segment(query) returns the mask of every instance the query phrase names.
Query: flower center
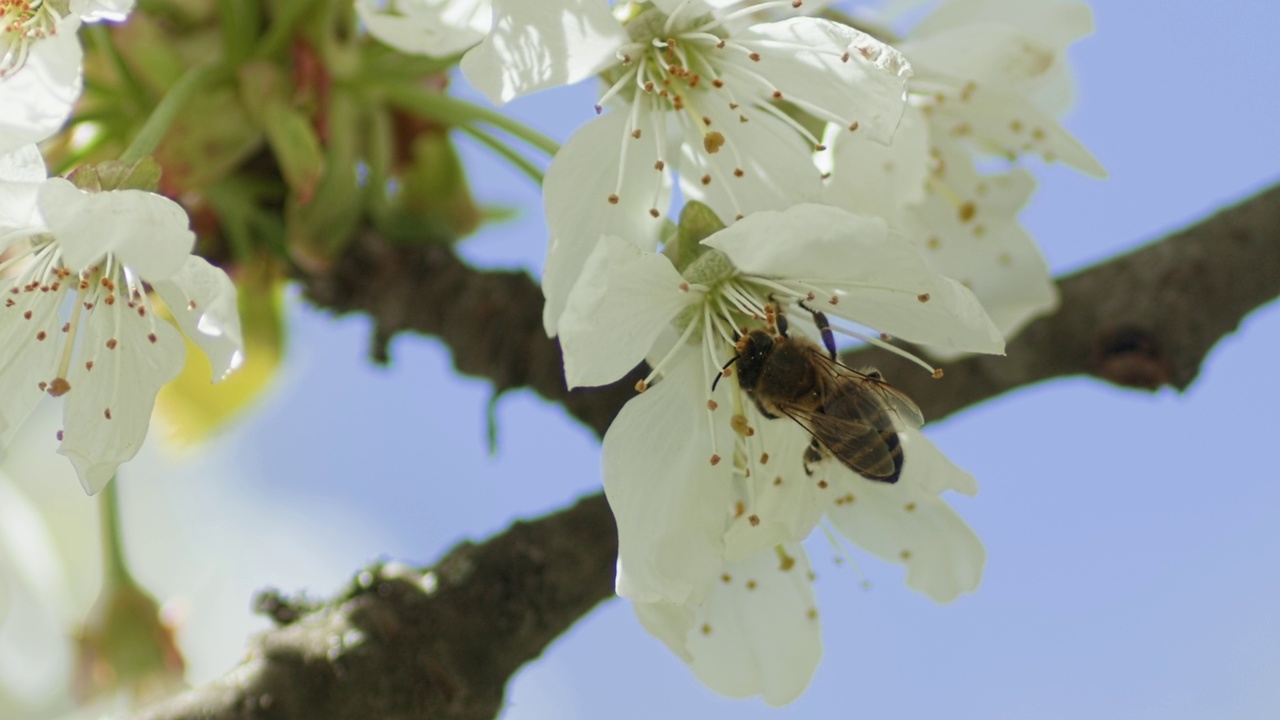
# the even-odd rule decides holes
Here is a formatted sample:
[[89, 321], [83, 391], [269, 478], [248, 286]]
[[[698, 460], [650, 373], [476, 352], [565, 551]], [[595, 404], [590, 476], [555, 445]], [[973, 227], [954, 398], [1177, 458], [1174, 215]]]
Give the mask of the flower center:
[[0, 0], [0, 81], [24, 67], [33, 43], [55, 34], [58, 21], [63, 17], [47, 0]]
[[[124, 313], [133, 312], [151, 324], [150, 341], [155, 344], [154, 315], [141, 280], [109, 254], [99, 263], [77, 274], [64, 266], [56, 243], [47, 236], [36, 236], [30, 248], [0, 265], [0, 272], [22, 261], [27, 263], [7, 290], [0, 312], [17, 314], [14, 323], [27, 323], [36, 343], [50, 342], [60, 344], [53, 379], [40, 382], [39, 388], [58, 398], [73, 389], [68, 379], [71, 361], [76, 352], [78, 331], [93, 313], [111, 313], [107, 324], [113, 329], [101, 347], [80, 347], [78, 353], [88, 371], [92, 371], [99, 353], [114, 351], [119, 342], [117, 337]], [[75, 294], [70, 306], [68, 319], [58, 328], [58, 321], [67, 315], [67, 300], [73, 288]]]
[[[693, 3], [682, 4], [669, 16], [649, 7], [625, 22], [631, 41], [617, 50], [618, 64], [603, 74], [612, 83], [595, 106], [598, 113], [613, 98], [624, 98], [629, 105], [615, 189], [607, 200], [616, 205], [625, 191], [647, 193], [653, 200], [648, 214], [657, 219], [663, 212], [658, 206], [668, 168], [667, 130], [672, 123], [679, 128], [686, 159], [685, 173], [696, 173], [697, 182], [704, 186], [716, 184], [726, 192], [738, 219], [752, 209], [739, 202], [732, 182], [748, 176], [746, 157], [761, 148], [739, 148], [733, 141], [732, 126], [749, 122], [754, 110], [781, 120], [818, 148], [821, 142], [774, 103], [785, 98], [783, 92], [752, 66], [770, 52], [795, 53], [796, 47], [776, 47], [757, 41], [735, 41], [725, 26], [744, 14], [757, 12], [768, 6], [800, 7], [798, 0], [790, 0], [753, 6], [721, 17], [696, 16], [688, 9]], [[630, 142], [653, 142], [654, 172], [652, 182], [643, 189], [622, 187]], [[712, 158], [723, 152], [729, 153], [727, 161]]]

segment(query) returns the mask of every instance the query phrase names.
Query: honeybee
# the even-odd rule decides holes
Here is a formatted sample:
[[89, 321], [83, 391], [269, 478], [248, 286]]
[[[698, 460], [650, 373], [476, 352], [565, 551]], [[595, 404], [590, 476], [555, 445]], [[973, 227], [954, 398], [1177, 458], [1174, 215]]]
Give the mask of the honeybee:
[[892, 483], [899, 479], [905, 461], [898, 433], [901, 426], [918, 427], [924, 422], [920, 409], [911, 399], [885, 381], [877, 369], [854, 370], [836, 361], [834, 338], [823, 314], [810, 310], [823, 337], [826, 351], [807, 338], [788, 335], [785, 317], [779, 312], [772, 319], [777, 331], [754, 329], [740, 336], [736, 345], [737, 355], [728, 364], [736, 364], [739, 386], [748, 394], [766, 418], [789, 417], [809, 432], [814, 440], [805, 455], [806, 467], [826, 457], [833, 457], [861, 476], [871, 480]]

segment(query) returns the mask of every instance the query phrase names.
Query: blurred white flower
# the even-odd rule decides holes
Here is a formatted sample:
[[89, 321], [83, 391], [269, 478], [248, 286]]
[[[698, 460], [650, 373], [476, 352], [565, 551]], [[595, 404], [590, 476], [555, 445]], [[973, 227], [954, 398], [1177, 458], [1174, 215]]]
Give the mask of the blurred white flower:
[[7, 154], [26, 144], [46, 139], [61, 128], [82, 90], [82, 51], [77, 35], [81, 23], [103, 20], [122, 21], [133, 8], [133, 0], [12, 0], [0, 3], [0, 155]]
[[0, 265], [0, 443], [6, 444], [43, 394], [66, 398], [59, 451], [73, 462], [86, 493], [97, 493], [111, 478], [119, 464], [133, 457], [145, 436], [157, 390], [181, 370], [185, 356], [184, 340], [168, 321], [156, 317], [144, 282], [156, 291], [187, 336], [210, 356], [215, 382], [241, 363], [242, 341], [234, 286], [225, 273], [190, 253], [195, 241], [184, 209], [165, 197], [135, 189], [86, 193], [64, 178], [45, 178], [43, 161], [33, 145], [0, 160], [0, 250], [6, 258]]
[[995, 174], [980, 174], [975, 159], [994, 153], [1013, 161], [1023, 154], [1037, 153], [1047, 160], [1059, 159], [1095, 176], [1105, 174], [1097, 160], [1038, 104], [1044, 98], [1064, 94], [1066, 46], [1092, 32], [1091, 12], [1085, 4], [1048, 0], [949, 0], [916, 26], [897, 46], [912, 64], [914, 74], [909, 85], [909, 106], [891, 148], [840, 135], [833, 138], [832, 174], [824, 197], [830, 204], [886, 218], [892, 226], [920, 244], [940, 272], [960, 280], [976, 293], [1001, 331], [1010, 337], [1035, 317], [1057, 308], [1057, 291], [1038, 248], [1016, 217], [1035, 189], [1031, 175], [1021, 168]]
[[[161, 619], [176, 631], [177, 646], [187, 663], [186, 679], [197, 686], [218, 679], [243, 660], [248, 636], [269, 628], [271, 621], [250, 609], [253, 593], [267, 586], [322, 589], [341, 585], [376, 549], [389, 546], [385, 530], [355, 508], [320, 498], [284, 498], [268, 490], [269, 482], [243, 460], [253, 455], [240, 440], [228, 438], [176, 456], [155, 441], [146, 443], [119, 487], [124, 548], [131, 574], [162, 603]], [[126, 687], [79, 707], [69, 691], [76, 669], [77, 643], [100, 595], [104, 576], [100, 497], [86, 497], [72, 477], [72, 467], [49, 451], [60, 420], [52, 404], [35, 411], [0, 463], [0, 717], [33, 720], [91, 720], [128, 715], [137, 696]]]
[[468, 49], [480, 42], [489, 31], [492, 21], [492, 7], [488, 0], [357, 0], [354, 8], [370, 34], [392, 47], [405, 53], [426, 55], [433, 57], [447, 57]]
[[[679, 272], [666, 257], [615, 237], [603, 238], [584, 267], [582, 278], [569, 297], [560, 332], [569, 386], [611, 383], [648, 356], [654, 369], [643, 385], [654, 385], [626, 404], [604, 437], [604, 485], [620, 531], [618, 593], [639, 602], [699, 603], [725, 561], [744, 558], [777, 543], [805, 538], [835, 496], [798, 494], [807, 481], [803, 458], [809, 436], [791, 420], [768, 422], [740, 392], [736, 380], [724, 383], [719, 401], [711, 385], [729, 358], [741, 327], [760, 326], [774, 304], [791, 310], [800, 302], [906, 340], [974, 352], [1001, 353], [1004, 342], [969, 290], [931, 270], [917, 249], [888, 232], [883, 222], [826, 206], [800, 205], [786, 211], [756, 213], [702, 241], [705, 252]], [[731, 525], [737, 516], [759, 531], [737, 539]], [[748, 488], [735, 497], [735, 478]], [[753, 488], [762, 478], [770, 481], [763, 490]], [[674, 344], [661, 338], [679, 333]]]
[[43, 703], [48, 698], [65, 691], [67, 677], [65, 671], [71, 660], [71, 644], [66, 632], [73, 614], [71, 594], [54, 541], [37, 507], [0, 471], [0, 715], [16, 717]]

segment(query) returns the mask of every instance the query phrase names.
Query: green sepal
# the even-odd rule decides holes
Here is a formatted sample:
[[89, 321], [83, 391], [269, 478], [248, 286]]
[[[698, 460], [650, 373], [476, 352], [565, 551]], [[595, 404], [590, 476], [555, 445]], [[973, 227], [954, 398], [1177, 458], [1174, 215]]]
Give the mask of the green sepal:
[[312, 114], [294, 106], [291, 100], [292, 89], [282, 69], [264, 61], [252, 61], [244, 64], [237, 73], [241, 102], [251, 119], [263, 129], [277, 164], [293, 196], [304, 204], [309, 203], [326, 169], [325, 153], [315, 127]]
[[184, 686], [185, 662], [176, 643], [174, 628], [162, 619], [159, 605], [151, 595], [128, 578], [121, 582], [108, 582], [76, 637], [76, 665], [71, 684], [71, 694], [83, 703], [125, 689], [143, 701], [152, 701], [170, 694]]
[[292, 195], [304, 204], [309, 203], [326, 172], [326, 161], [320, 140], [315, 131], [310, 116], [281, 102], [271, 102], [264, 110], [263, 118], [267, 139]]
[[683, 271], [709, 249], [701, 244], [702, 240], [725, 228], [724, 224], [710, 207], [698, 201], [690, 201], [683, 206], [675, 234], [674, 242], [668, 242], [664, 248], [664, 252], [672, 262], [676, 269]]
[[452, 242], [474, 231], [481, 222], [481, 213], [472, 196], [461, 161], [448, 134], [439, 128], [428, 128], [414, 136], [409, 144], [409, 162], [400, 176], [401, 186], [393, 198], [387, 213], [378, 224], [392, 237], [403, 242]]
[[67, 177], [76, 187], [87, 192], [98, 192], [131, 189], [157, 193], [161, 176], [161, 168], [152, 157], [148, 156], [131, 163], [116, 161], [107, 161], [78, 167]]

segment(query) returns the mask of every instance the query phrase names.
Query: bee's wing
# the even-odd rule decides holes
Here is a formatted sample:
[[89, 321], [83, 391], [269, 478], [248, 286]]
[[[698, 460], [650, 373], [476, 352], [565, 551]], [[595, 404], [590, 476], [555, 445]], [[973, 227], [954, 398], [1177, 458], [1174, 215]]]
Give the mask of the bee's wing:
[[[835, 388], [840, 386], [839, 378], [844, 378], [851, 382], [857, 382], [867, 396], [876, 398], [904, 425], [913, 429], [921, 427], [924, 423], [923, 414], [914, 401], [904, 393], [875, 375], [853, 369], [828, 357], [824, 353], [821, 357], [823, 366], [828, 369], [834, 381], [828, 384], [827, 388]], [[863, 414], [871, 415], [869, 411]]]
[[784, 409], [785, 414], [807, 430], [829, 454], [862, 476], [872, 480], [893, 481], [897, 479], [896, 462], [892, 452], [896, 444], [896, 436], [891, 446], [873, 423], [862, 419], [832, 415], [824, 412], [810, 411], [791, 406]]

